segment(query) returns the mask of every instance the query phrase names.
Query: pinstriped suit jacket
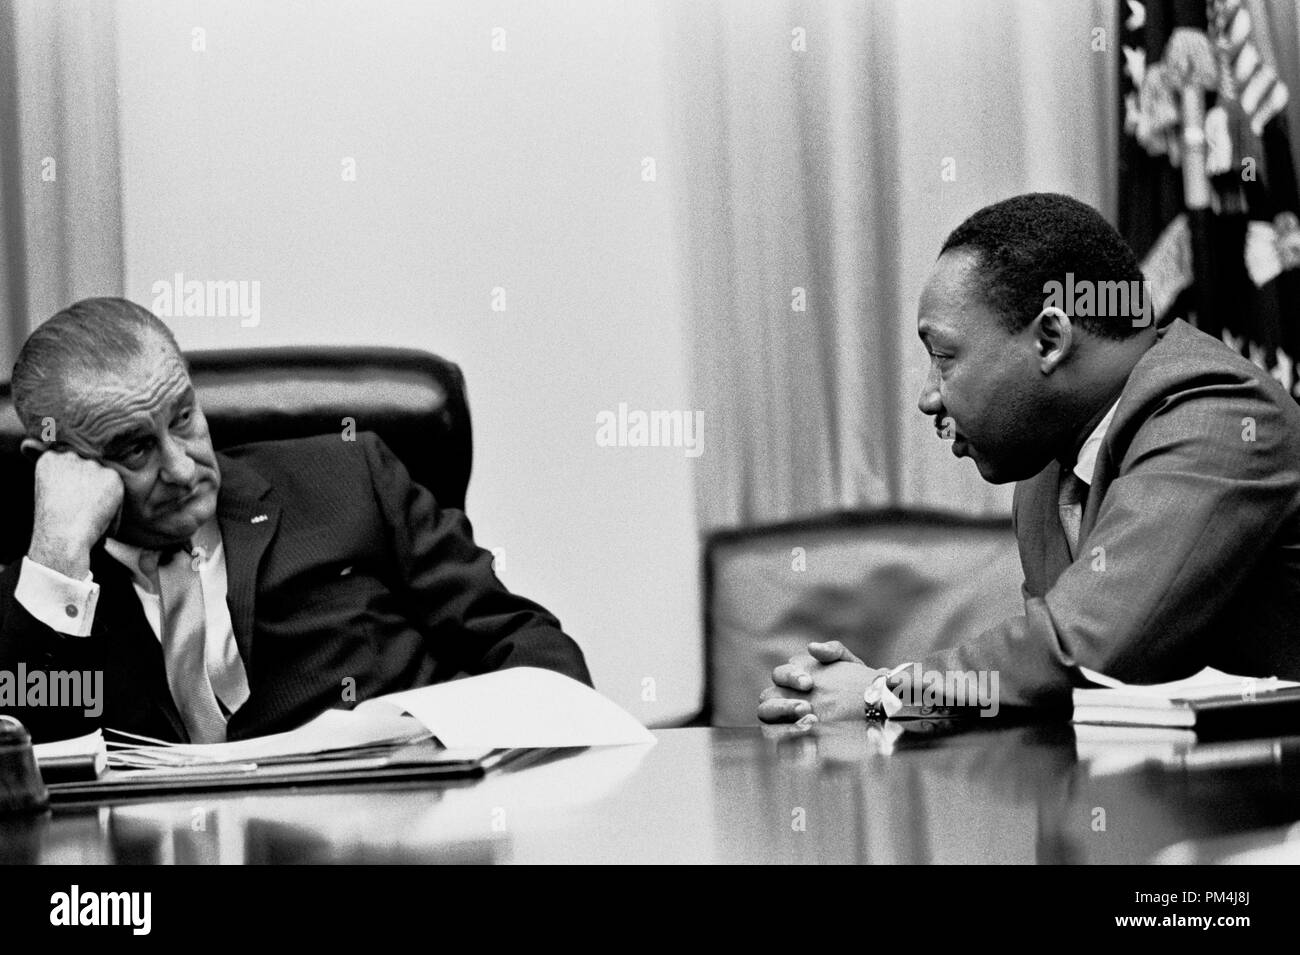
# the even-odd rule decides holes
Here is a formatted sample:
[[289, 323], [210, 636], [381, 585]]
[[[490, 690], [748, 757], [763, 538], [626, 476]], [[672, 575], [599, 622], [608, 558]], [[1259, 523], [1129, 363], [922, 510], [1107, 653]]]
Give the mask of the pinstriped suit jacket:
[[[511, 666], [546, 667], [590, 683], [582, 652], [544, 608], [508, 591], [492, 572], [492, 555], [475, 545], [468, 520], [459, 510], [441, 509], [374, 434], [366, 432], [350, 443], [333, 436], [245, 445], [217, 455], [222, 476], [217, 514], [226, 554], [229, 603], [235, 637], [249, 677], [250, 699], [229, 720], [231, 740], [289, 729], [331, 707], [346, 706], [383, 693]], [[85, 733], [100, 725], [178, 741], [187, 737], [168, 687], [160, 644], [146, 620], [128, 572], [99, 546], [92, 551], [92, 572], [102, 588], [90, 637], [61, 636], [32, 617], [14, 597], [21, 561], [0, 574], [0, 669], [104, 671], [103, 715], [88, 721], [81, 709], [39, 708], [12, 711], [39, 740]]]
[[1024, 577], [1025, 613], [922, 662], [927, 669], [999, 670], [1001, 705], [1067, 706], [1079, 664], [1129, 682], [1155, 682], [1182, 677], [1206, 666], [1247, 675], [1300, 678], [1300, 407], [1264, 372], [1215, 339], [1177, 319], [1137, 363], [1124, 388], [1100, 453], [1083, 514], [1077, 561], [1070, 560], [1058, 510], [1059, 464], [1016, 486], [1013, 511]]

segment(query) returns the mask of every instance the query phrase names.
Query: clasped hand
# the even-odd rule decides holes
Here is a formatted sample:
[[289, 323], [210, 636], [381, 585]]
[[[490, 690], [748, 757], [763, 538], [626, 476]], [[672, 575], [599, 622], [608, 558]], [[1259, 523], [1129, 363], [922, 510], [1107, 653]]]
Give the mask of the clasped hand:
[[831, 721], [863, 718], [863, 693], [878, 676], [889, 671], [870, 667], [836, 640], [823, 643], [809, 643], [806, 654], [793, 657], [772, 671], [772, 685], [761, 692], [757, 718], [766, 723]]
[[23, 443], [39, 453], [35, 466], [34, 529], [28, 552], [29, 558], [42, 565], [77, 580], [83, 579], [89, 569], [89, 551], [98, 539], [113, 529], [120, 516], [124, 501], [125, 487], [121, 476], [110, 467], [69, 450], [37, 447], [37, 442], [27, 438]]

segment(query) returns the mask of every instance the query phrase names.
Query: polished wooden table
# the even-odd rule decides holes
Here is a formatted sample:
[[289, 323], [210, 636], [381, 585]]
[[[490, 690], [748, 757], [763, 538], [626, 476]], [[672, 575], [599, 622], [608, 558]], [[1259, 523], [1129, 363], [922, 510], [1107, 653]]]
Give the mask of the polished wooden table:
[[1069, 724], [985, 726], [974, 720], [974, 729], [929, 722], [882, 730], [863, 723], [796, 730], [696, 728], [659, 730], [657, 745], [563, 752], [471, 782], [390, 789], [311, 789], [205, 796], [53, 813], [37, 820], [0, 822], [0, 861], [58, 863], [466, 863], [1041, 863], [1198, 862], [1234, 859], [1297, 861], [1300, 852], [1300, 737], [1186, 750], [1078, 739]]

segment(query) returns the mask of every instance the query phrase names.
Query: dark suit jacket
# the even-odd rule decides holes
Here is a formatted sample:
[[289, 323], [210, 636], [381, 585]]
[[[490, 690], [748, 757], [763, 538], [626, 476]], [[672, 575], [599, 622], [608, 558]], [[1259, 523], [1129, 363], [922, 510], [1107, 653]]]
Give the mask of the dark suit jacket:
[[[512, 666], [545, 667], [591, 683], [582, 653], [545, 609], [506, 590], [492, 571], [492, 554], [474, 545], [468, 520], [460, 510], [441, 509], [375, 435], [362, 432], [354, 443], [332, 436], [245, 445], [218, 455], [222, 481], [217, 505], [228, 575], [228, 600], [234, 632], [249, 678], [250, 698], [231, 718], [227, 734], [234, 739], [290, 729], [327, 708], [349, 705], [379, 694]], [[104, 711], [99, 721], [88, 721], [79, 709], [30, 708], [12, 711], [39, 740], [83, 733], [101, 725], [174, 740], [187, 738], [168, 689], [160, 644], [149, 626], [127, 570], [100, 547], [92, 552], [92, 572], [101, 589], [91, 636], [82, 638], [59, 635], [32, 617], [14, 597], [21, 561], [0, 574], [0, 669], [90, 670], [104, 671]]]
[[1237, 674], [1300, 679], [1300, 408], [1267, 374], [1217, 341], [1180, 320], [1173, 322], [1131, 371], [1099, 455], [1083, 515], [1078, 559], [1071, 563], [1058, 509], [1059, 464], [1016, 486], [1013, 513], [1024, 575], [1025, 616], [1012, 618], [959, 647], [927, 657], [922, 666], [940, 670], [998, 670], [1002, 705], [1069, 705], [1069, 691], [1078, 681], [1076, 663], [1129, 682], [1158, 682], [1186, 676], [1207, 665]]

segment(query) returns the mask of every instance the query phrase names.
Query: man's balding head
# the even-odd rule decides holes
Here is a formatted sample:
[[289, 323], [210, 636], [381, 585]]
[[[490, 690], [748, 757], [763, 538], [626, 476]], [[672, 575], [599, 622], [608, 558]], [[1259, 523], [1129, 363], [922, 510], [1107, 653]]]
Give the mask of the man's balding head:
[[215, 513], [220, 476], [206, 421], [197, 402], [184, 359], [168, 327], [146, 309], [120, 298], [85, 299], [58, 313], [34, 331], [20, 352], [11, 381], [15, 406], [27, 434], [22, 446], [27, 454], [72, 453], [117, 472], [125, 489], [117, 539], [150, 548], [186, 541]]
[[15, 409], [28, 437], [39, 439], [50, 423], [74, 425], [74, 420], [95, 403], [95, 395], [86, 393], [86, 385], [99, 378], [118, 375], [152, 354], [169, 352], [182, 362], [180, 350], [168, 326], [145, 308], [122, 298], [98, 297], [81, 300], [57, 313], [31, 333], [21, 350], [13, 370], [11, 385]]

